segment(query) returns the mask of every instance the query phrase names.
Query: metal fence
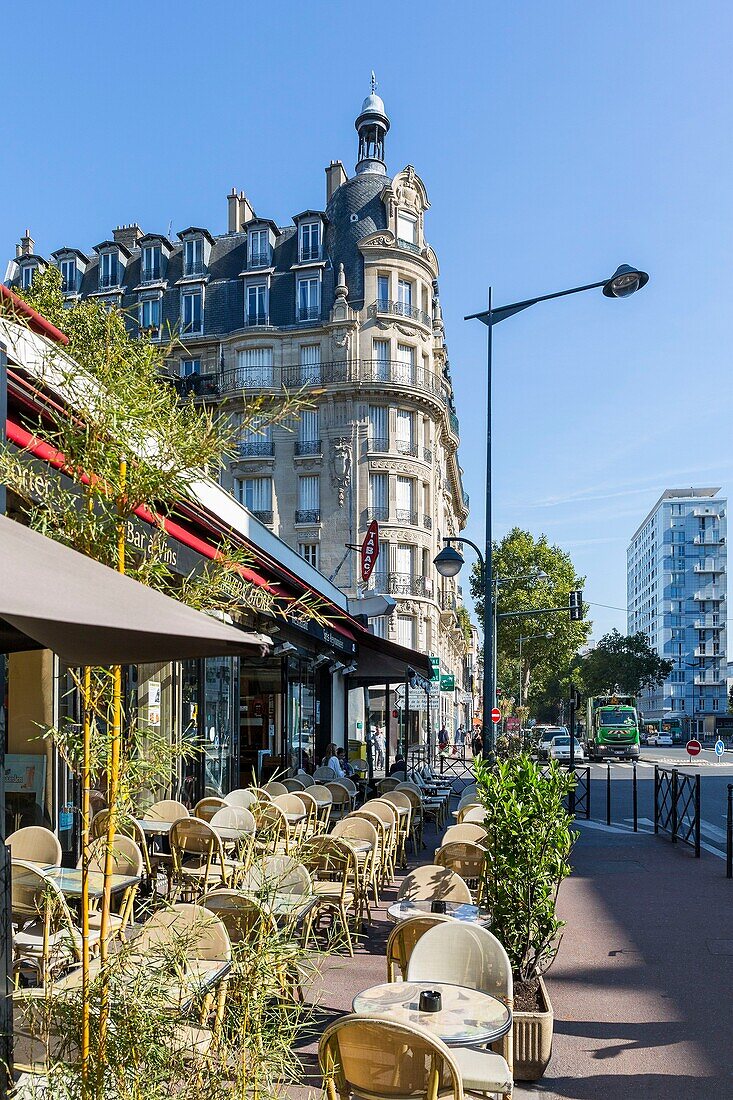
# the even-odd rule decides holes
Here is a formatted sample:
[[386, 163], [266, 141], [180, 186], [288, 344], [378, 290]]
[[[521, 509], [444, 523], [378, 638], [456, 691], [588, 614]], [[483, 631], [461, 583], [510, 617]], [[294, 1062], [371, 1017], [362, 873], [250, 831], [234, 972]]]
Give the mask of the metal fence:
[[693, 847], [696, 859], [701, 855], [700, 805], [701, 778], [699, 773], [692, 775], [681, 773], [675, 768], [669, 769], [656, 765], [654, 777], [654, 833], [665, 832], [670, 834], [673, 843], [680, 841]]

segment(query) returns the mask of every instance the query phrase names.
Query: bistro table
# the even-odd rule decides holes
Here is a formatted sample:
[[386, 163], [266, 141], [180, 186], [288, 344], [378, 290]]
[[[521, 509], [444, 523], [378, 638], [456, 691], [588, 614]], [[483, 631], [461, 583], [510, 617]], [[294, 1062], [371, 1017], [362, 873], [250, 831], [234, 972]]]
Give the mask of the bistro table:
[[[161, 821], [150, 819], [138, 819], [137, 823], [147, 838], [152, 839], [159, 836], [168, 836], [174, 822]], [[214, 825], [209, 822], [203, 822], [210, 826], [224, 843], [236, 843], [251, 835], [247, 830], [230, 827]], [[290, 815], [297, 819], [299, 815]], [[195, 817], [189, 820], [200, 820]]]
[[[501, 1038], [511, 1030], [512, 1012], [497, 998], [480, 991], [457, 985], [435, 982], [411, 982], [407, 981], [374, 986], [357, 995], [353, 1002], [353, 1012], [362, 1015], [385, 1017], [398, 1023], [420, 1026], [450, 1046], [471, 1046], [493, 1042]], [[419, 1009], [420, 992], [429, 990], [441, 992], [442, 1006], [439, 1012], [424, 1012]]]
[[444, 901], [445, 912], [434, 911], [432, 907], [434, 903], [433, 900], [403, 899], [388, 907], [388, 915], [395, 924], [414, 917], [429, 915], [440, 915], [460, 922], [484, 925], [490, 923], [491, 915], [488, 910], [469, 903], [450, 901]]
[[[43, 874], [55, 881], [64, 896], [73, 899], [79, 899], [82, 895], [82, 870], [78, 868], [70, 868], [57, 865], [38, 865]], [[104, 891], [104, 873], [91, 870], [88, 873], [88, 890], [90, 899], [97, 900], [102, 898]], [[133, 876], [114, 874], [111, 877], [111, 891], [113, 895], [124, 891], [140, 882], [140, 876]], [[14, 879], [22, 885], [22, 874], [18, 868], [14, 872]]]

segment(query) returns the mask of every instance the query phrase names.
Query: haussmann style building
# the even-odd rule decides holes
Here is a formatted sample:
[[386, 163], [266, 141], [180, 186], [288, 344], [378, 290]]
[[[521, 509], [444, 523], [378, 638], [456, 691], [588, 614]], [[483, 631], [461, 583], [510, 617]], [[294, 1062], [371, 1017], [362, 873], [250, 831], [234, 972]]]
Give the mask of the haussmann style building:
[[[169, 363], [171, 377], [183, 397], [233, 407], [255, 396], [300, 391], [311, 405], [290, 426], [254, 428], [240, 435], [237, 454], [222, 478], [223, 485], [254, 516], [351, 598], [381, 592], [396, 601], [393, 614], [370, 619], [375, 634], [438, 659], [443, 691], [433, 693], [432, 723], [471, 726], [471, 687], [465, 671], [470, 638], [459, 616], [460, 592], [453, 580], [439, 577], [432, 563], [445, 535], [458, 535], [469, 515], [458, 456], [459, 432], [439, 295], [437, 258], [426, 237], [427, 189], [412, 165], [388, 176], [384, 151], [391, 120], [373, 86], [356, 120], [358, 150], [355, 170], [350, 178], [340, 160], [326, 166], [324, 208], [299, 211], [286, 226], [256, 211], [244, 192], [234, 189], [227, 197], [227, 230], [223, 234], [192, 224], [171, 237], [126, 223], [91, 248], [60, 247], [44, 259], [26, 230], [12, 266], [11, 287], [28, 287], [36, 270], [51, 262], [59, 267], [67, 300], [94, 296], [126, 311], [132, 326], [165, 343], [175, 331], [183, 343]], [[346, 546], [361, 544], [370, 521], [379, 522], [381, 548], [375, 571], [366, 585], [361, 583], [359, 555]], [[428, 719], [426, 692], [413, 693], [409, 741], [424, 735]], [[375, 722], [386, 721], [395, 702], [372, 687], [370, 707]]]

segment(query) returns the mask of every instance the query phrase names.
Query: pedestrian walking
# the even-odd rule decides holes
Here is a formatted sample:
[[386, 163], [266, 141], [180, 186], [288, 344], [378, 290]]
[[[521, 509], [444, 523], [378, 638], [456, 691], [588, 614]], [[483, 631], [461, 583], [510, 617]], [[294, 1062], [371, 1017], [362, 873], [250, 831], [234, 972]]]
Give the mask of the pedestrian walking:
[[472, 740], [472, 746], [473, 756], [476, 757], [482, 755], [483, 749], [483, 739], [481, 733], [477, 730], [474, 734]]
[[444, 723], [438, 734], [438, 746], [440, 752], [446, 752], [449, 746], [450, 738]]

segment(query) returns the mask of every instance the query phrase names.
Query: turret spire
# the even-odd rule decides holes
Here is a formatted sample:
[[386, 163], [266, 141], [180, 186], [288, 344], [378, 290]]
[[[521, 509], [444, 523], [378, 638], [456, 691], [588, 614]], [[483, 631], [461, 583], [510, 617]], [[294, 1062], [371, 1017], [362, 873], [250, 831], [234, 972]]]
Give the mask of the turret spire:
[[386, 114], [384, 103], [376, 91], [377, 83], [375, 72], [371, 71], [371, 92], [363, 102], [360, 114], [355, 123], [359, 138], [358, 161], [356, 167], [356, 173], [370, 172], [386, 174], [385, 159], [385, 137], [390, 127], [390, 121]]

